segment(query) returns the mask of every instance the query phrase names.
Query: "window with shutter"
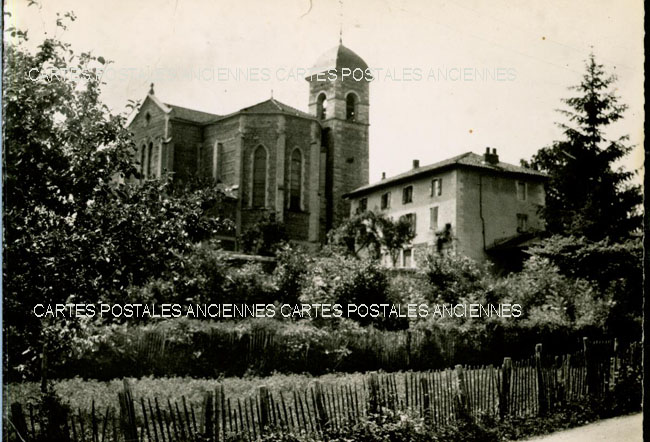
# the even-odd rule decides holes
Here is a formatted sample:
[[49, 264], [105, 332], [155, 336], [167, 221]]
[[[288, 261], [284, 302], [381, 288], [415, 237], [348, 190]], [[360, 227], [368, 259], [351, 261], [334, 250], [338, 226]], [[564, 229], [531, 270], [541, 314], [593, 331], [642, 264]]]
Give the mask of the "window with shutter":
[[402, 203], [405, 204], [410, 203], [412, 202], [413, 194], [413, 188], [412, 186], [408, 186], [404, 188], [403, 189], [403, 194]]
[[438, 178], [431, 180], [431, 196], [440, 196], [442, 192], [442, 179]]
[[435, 206], [430, 208], [430, 229], [434, 231], [435, 233], [438, 229], [438, 206]]
[[382, 194], [381, 199], [381, 210], [385, 210], [389, 208], [390, 208], [390, 201], [391, 193], [389, 192], [385, 192], [387, 193]]
[[527, 197], [527, 189], [526, 182], [521, 181], [517, 181], [516, 186], [517, 195], [517, 199], [520, 201], [526, 201]]

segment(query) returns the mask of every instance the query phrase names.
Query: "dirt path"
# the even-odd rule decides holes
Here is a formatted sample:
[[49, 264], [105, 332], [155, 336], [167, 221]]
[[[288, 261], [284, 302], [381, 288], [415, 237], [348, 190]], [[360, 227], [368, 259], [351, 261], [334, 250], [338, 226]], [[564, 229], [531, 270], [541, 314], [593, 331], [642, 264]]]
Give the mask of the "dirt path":
[[639, 442], [643, 440], [642, 433], [642, 413], [632, 415], [614, 418], [597, 422], [580, 427], [530, 439], [526, 442], [634, 442]]

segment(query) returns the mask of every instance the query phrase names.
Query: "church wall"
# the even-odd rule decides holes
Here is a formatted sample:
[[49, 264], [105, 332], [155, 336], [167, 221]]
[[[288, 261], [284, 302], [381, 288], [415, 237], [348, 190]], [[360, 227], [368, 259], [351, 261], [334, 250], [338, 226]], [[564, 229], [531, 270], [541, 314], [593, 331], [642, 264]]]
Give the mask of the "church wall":
[[[142, 145], [149, 145], [149, 142], [153, 142], [154, 146], [152, 158], [153, 164], [158, 164], [158, 153], [161, 140], [165, 138], [165, 123], [166, 115], [152, 100], [145, 100], [141, 109], [130, 124], [129, 128], [134, 134], [136, 146], [135, 159], [139, 165], [142, 157]], [[163, 172], [168, 166], [164, 161], [162, 167]], [[147, 112], [150, 116], [148, 123], [146, 118]]]
[[[312, 121], [300, 118], [287, 117], [285, 130], [286, 142], [284, 161], [284, 180], [282, 188], [284, 189], [284, 222], [291, 239], [305, 241], [309, 240], [310, 206], [310, 194], [318, 184], [318, 175], [312, 176], [312, 162], [319, 163], [319, 158], [312, 158]], [[291, 157], [295, 148], [299, 148], [302, 154], [302, 181], [301, 204], [300, 210], [289, 209], [290, 189]]]
[[332, 182], [332, 192], [333, 226], [335, 227], [347, 217], [350, 211], [349, 201], [342, 198], [344, 194], [368, 183], [368, 135], [367, 126], [338, 120], [329, 120], [328, 125], [331, 129], [331, 153], [333, 157]]
[[205, 166], [202, 172], [207, 176], [213, 176], [213, 156], [217, 143], [222, 143], [221, 157], [217, 160], [220, 174], [219, 179], [228, 186], [234, 186], [239, 184], [239, 174], [237, 158], [237, 151], [239, 147], [239, 120], [236, 118], [229, 118], [207, 126], [204, 130], [205, 137], [204, 148], [204, 160]]
[[203, 134], [202, 127], [200, 126], [175, 120], [172, 120], [170, 126], [170, 135], [172, 139], [173, 153], [173, 170], [175, 179], [185, 180], [197, 175], [198, 155], [199, 146], [203, 143]]

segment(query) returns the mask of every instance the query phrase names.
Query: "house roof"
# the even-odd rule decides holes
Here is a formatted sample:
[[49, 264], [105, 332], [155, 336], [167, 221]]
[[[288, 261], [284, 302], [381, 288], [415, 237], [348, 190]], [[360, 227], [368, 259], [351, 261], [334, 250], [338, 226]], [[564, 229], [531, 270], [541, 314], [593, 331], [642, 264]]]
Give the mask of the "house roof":
[[424, 176], [439, 172], [446, 169], [465, 167], [479, 169], [496, 173], [501, 173], [525, 176], [535, 179], [542, 180], [547, 179], [547, 175], [542, 172], [503, 162], [499, 162], [492, 164], [485, 161], [483, 156], [470, 152], [465, 153], [433, 164], [414, 168], [408, 171], [356, 189], [343, 196], [348, 197], [364, 194], [374, 190], [407, 181]]

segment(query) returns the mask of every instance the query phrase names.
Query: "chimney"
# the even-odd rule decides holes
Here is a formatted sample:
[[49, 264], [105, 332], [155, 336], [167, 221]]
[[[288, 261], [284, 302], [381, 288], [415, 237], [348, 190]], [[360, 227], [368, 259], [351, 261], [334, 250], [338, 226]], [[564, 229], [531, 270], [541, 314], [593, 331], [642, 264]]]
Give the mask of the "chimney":
[[418, 159], [414, 159], [413, 162], [413, 169], [415, 169], [419, 168], [419, 161]]
[[492, 148], [490, 152], [490, 147], [486, 147], [486, 150], [484, 155], [484, 159], [485, 163], [491, 164], [493, 165], [498, 164], [499, 160], [499, 157], [498, 157], [496, 148]]
[[386, 178], [386, 172], [382, 172], [381, 176], [381, 180], [385, 180]]

